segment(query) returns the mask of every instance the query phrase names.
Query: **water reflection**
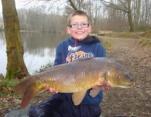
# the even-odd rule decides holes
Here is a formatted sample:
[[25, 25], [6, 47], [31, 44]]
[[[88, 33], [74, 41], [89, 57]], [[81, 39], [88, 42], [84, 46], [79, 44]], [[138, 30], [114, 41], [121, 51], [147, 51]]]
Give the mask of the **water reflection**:
[[[53, 64], [55, 55], [55, 48], [59, 41], [60, 41], [65, 38], [65, 35], [63, 34], [57, 34], [47, 33], [27, 32], [29, 33], [26, 32], [22, 33], [22, 39], [24, 46], [24, 60], [28, 70], [31, 73], [29, 74], [33, 74], [33, 73], [41, 68], [41, 66], [44, 66], [48, 64]], [[1, 73], [5, 75], [6, 73], [6, 66], [7, 62], [6, 51], [6, 43], [4, 38], [4, 34], [2, 33], [0, 33], [0, 73]]]
[[6, 52], [6, 44], [4, 38], [5, 38], [3, 33], [0, 33], [0, 73], [4, 73], [2, 74], [6, 73], [6, 59], [7, 61]]

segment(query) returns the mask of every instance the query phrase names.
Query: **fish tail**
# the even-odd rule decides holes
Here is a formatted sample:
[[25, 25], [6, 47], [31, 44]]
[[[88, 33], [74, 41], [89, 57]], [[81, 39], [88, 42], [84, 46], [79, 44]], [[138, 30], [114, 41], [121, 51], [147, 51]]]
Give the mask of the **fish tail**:
[[46, 84], [42, 84], [41, 82], [31, 82], [29, 86], [28, 84], [28, 86], [24, 92], [21, 104], [21, 107], [24, 108], [28, 105], [32, 98], [39, 93], [46, 90]]
[[36, 94], [37, 93], [36, 89], [32, 84], [31, 86], [27, 88], [27, 89], [24, 93], [21, 104], [21, 107], [24, 108], [28, 105], [31, 100]]
[[39, 92], [45, 88], [42, 89], [43, 85], [41, 83], [39, 84], [37, 80], [34, 78], [29, 77], [27, 78], [26, 79], [22, 81], [18, 84], [15, 86], [15, 91], [23, 96], [21, 103], [21, 107], [24, 108], [28, 105], [31, 99]]
[[25, 79], [15, 86], [15, 88], [14, 88], [17, 93], [23, 95], [28, 87], [29, 86], [33, 83], [33, 79], [29, 77], [30, 78]]

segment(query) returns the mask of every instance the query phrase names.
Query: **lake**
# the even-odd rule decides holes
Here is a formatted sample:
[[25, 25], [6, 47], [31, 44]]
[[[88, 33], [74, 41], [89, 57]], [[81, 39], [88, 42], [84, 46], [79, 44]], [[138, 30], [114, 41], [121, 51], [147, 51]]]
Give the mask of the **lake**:
[[[55, 55], [55, 49], [58, 43], [65, 38], [65, 34], [44, 33], [34, 32], [24, 32], [22, 33], [21, 33], [23, 45], [24, 47], [24, 60], [27, 68], [30, 74], [32, 74], [39, 70], [42, 67], [47, 65], [48, 64], [52, 64], [54, 63]], [[3, 34], [1, 31], [0, 36], [0, 74], [1, 74], [5, 75], [6, 73], [7, 60], [6, 49], [6, 44], [4, 32]]]

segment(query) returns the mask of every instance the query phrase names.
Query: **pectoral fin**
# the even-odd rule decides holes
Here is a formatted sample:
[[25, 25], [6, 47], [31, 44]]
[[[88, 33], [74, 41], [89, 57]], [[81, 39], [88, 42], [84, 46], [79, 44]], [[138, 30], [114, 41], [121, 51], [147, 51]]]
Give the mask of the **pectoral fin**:
[[79, 105], [82, 101], [85, 96], [86, 92], [86, 90], [83, 91], [74, 93], [73, 92], [72, 98], [74, 105]]
[[95, 97], [96, 97], [101, 90], [101, 87], [97, 86], [99, 87], [96, 87], [90, 90], [90, 96]]

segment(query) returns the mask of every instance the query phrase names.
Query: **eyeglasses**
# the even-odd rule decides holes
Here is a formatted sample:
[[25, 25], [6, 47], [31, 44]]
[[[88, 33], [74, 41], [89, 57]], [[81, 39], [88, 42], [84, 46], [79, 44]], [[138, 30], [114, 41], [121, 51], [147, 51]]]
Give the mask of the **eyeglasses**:
[[88, 28], [89, 27], [89, 23], [82, 23], [78, 24], [80, 23], [76, 23], [74, 24], [70, 24], [69, 27], [72, 28], [76, 29], [80, 27], [81, 28]]

